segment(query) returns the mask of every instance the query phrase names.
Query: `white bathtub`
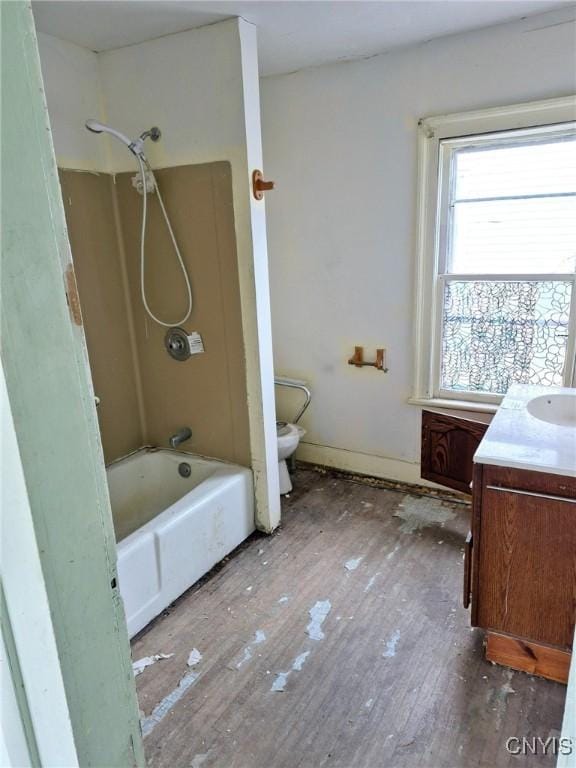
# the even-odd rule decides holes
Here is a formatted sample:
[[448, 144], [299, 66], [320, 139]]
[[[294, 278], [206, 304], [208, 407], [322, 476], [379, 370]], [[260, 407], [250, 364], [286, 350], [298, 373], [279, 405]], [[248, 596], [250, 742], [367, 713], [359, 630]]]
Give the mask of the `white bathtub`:
[[[109, 487], [118, 543], [118, 571], [120, 592], [123, 598], [130, 638], [134, 635], [254, 531], [254, 509], [252, 475], [246, 468], [175, 451], [145, 449], [111, 465], [107, 470]], [[191, 466], [191, 477], [183, 478], [177, 468], [183, 462]]]

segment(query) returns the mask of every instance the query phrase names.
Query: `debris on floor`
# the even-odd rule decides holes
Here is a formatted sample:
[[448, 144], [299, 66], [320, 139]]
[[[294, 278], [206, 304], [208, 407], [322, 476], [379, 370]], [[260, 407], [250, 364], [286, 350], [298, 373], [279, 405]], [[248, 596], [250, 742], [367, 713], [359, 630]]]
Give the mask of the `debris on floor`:
[[159, 653], [152, 656], [144, 657], [134, 662], [133, 662], [132, 666], [135, 677], [143, 673], [146, 668], [153, 665], [158, 661], [165, 659], [168, 659], [174, 656], [174, 653], [168, 654]]
[[252, 659], [253, 655], [253, 647], [262, 643], [266, 641], [266, 635], [261, 629], [255, 631], [254, 639], [243, 649], [243, 653], [241, 658], [235, 665], [235, 669], [240, 669], [244, 664]]
[[289, 675], [293, 672], [297, 672], [301, 671], [307, 658], [310, 654], [310, 651], [306, 651], [299, 654], [293, 661], [290, 671], [277, 673], [276, 678], [271, 688], [271, 692], [284, 692], [287, 684]]
[[197, 665], [201, 660], [203, 658], [201, 653], [197, 648], [193, 648], [188, 657], [187, 664], [189, 667], [193, 667]]
[[198, 680], [200, 673], [195, 671], [190, 671], [181, 678], [176, 688], [167, 695], [153, 710], [150, 716], [141, 721], [142, 736], [145, 737], [149, 735], [157, 724], [160, 723], [184, 695], [189, 688]]
[[367, 583], [364, 589], [364, 593], [369, 592], [374, 585], [377, 578], [380, 574], [380, 572], [378, 572], [372, 576]]
[[405, 496], [394, 513], [393, 516], [403, 521], [399, 528], [401, 532], [407, 534], [411, 534], [421, 529], [432, 526], [443, 525], [447, 522], [455, 518], [456, 513], [451, 505], [433, 498], [412, 496]]
[[386, 649], [382, 655], [385, 658], [393, 658], [396, 654], [396, 650], [398, 642], [400, 638], [401, 634], [399, 630], [395, 630], [391, 637], [387, 640], [386, 645]]
[[309, 614], [311, 619], [306, 628], [306, 632], [312, 640], [322, 640], [325, 636], [321, 628], [331, 609], [331, 604], [330, 600], [325, 600], [323, 601], [317, 601], [309, 611]]

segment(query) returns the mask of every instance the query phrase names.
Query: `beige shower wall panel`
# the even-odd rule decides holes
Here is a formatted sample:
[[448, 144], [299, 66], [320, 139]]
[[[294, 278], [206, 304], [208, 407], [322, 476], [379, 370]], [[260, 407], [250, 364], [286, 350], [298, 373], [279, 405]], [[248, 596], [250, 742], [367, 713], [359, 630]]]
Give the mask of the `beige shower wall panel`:
[[110, 462], [140, 447], [145, 440], [138, 405], [137, 376], [129, 327], [129, 311], [122, 272], [121, 257], [114, 215], [112, 177], [106, 174], [61, 170], [60, 177], [67, 224], [80, 298], [94, 389], [101, 402], [97, 410], [106, 463]]
[[[146, 442], [165, 447], [170, 436], [184, 426], [191, 427], [193, 436], [183, 449], [251, 466], [245, 367], [234, 221], [231, 168], [227, 161], [207, 164], [173, 167], [155, 172], [192, 285], [194, 308], [191, 316], [183, 325], [187, 332], [198, 331], [204, 340], [205, 352], [180, 363], [170, 358], [164, 348], [165, 329], [148, 318], [144, 310], [140, 293], [140, 236], [142, 199], [132, 186], [133, 172], [116, 175], [116, 191], [122, 227], [147, 427]], [[149, 208], [146, 245], [146, 288], [149, 307], [160, 319], [175, 324], [185, 313], [187, 302], [181, 274], [156, 195], [148, 196]]]

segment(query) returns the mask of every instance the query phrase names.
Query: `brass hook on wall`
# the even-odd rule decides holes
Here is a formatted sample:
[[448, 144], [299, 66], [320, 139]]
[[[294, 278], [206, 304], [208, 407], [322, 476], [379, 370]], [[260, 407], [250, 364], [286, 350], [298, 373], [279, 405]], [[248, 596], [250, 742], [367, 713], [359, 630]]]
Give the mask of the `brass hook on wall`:
[[262, 200], [264, 196], [264, 191], [269, 191], [274, 189], [275, 183], [272, 181], [265, 181], [261, 170], [254, 170], [252, 176], [253, 196], [258, 200]]
[[356, 345], [353, 357], [348, 360], [348, 364], [358, 367], [373, 367], [385, 373], [389, 371], [385, 364], [385, 348], [378, 348], [376, 351], [376, 361], [364, 361], [364, 348]]

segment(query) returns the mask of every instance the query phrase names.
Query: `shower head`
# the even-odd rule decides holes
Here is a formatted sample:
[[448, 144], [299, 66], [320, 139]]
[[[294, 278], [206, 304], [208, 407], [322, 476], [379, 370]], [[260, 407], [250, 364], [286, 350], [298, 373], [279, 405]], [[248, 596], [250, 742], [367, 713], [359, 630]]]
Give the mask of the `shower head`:
[[86, 128], [92, 132], [97, 134], [106, 133], [115, 137], [127, 146], [134, 155], [144, 157], [144, 143], [145, 139], [149, 138], [154, 141], [158, 141], [161, 135], [159, 128], [153, 127], [149, 130], [142, 133], [138, 139], [132, 140], [119, 131], [107, 125], [92, 119], [88, 119], [85, 124]]
[[85, 124], [85, 127], [89, 130], [95, 133], [100, 133], [104, 131], [106, 127], [104, 125], [93, 119], [88, 119]]
[[97, 121], [92, 119], [91, 119], [86, 122], [86, 128], [92, 132], [100, 134], [101, 133], [107, 133], [113, 136], [122, 142], [131, 149], [134, 142], [120, 132], [113, 128]]

